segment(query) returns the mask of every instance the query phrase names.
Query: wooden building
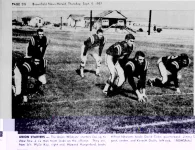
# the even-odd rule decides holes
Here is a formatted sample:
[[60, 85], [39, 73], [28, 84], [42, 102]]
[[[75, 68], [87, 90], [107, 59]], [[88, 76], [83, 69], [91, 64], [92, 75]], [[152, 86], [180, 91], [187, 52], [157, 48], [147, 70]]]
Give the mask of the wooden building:
[[23, 25], [26, 25], [36, 27], [40, 27], [44, 25], [44, 21], [43, 18], [42, 18], [38, 16], [27, 16], [22, 18]]
[[86, 15], [74, 14], [70, 14], [67, 19], [68, 21], [68, 26], [75, 27], [85, 27], [85, 23], [84, 16]]

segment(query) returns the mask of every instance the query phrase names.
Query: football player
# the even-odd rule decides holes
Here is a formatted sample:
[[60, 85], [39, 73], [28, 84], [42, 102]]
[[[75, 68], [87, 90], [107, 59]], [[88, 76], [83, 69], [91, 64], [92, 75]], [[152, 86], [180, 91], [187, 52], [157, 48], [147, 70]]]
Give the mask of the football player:
[[43, 29], [38, 29], [37, 31], [37, 35], [36, 35], [32, 37], [31, 38], [28, 44], [26, 52], [25, 60], [23, 64], [22, 71], [22, 80], [23, 98], [26, 103], [27, 99], [27, 86], [28, 76], [35, 77], [33, 78], [38, 79], [37, 87], [38, 89], [41, 85], [46, 84], [46, 69], [47, 61], [44, 57], [46, 49], [49, 43], [49, 42], [48, 38], [44, 35], [44, 33]]
[[15, 56], [19, 54], [20, 53], [13, 52], [12, 69], [12, 78], [13, 76], [12, 84], [12, 88], [14, 96], [22, 96], [23, 100], [23, 102], [27, 102], [28, 88], [28, 78], [31, 77], [32, 77], [38, 80], [37, 83], [34, 88], [36, 92], [41, 92], [39, 88], [41, 85], [42, 84], [46, 84], [46, 81], [42, 75], [45, 73], [45, 69], [47, 61], [45, 59], [44, 62], [44, 68], [40, 65], [40, 61], [35, 59], [34, 61], [32, 58], [26, 58], [23, 56]]
[[123, 69], [119, 63], [118, 61], [121, 60], [126, 60], [128, 59], [130, 55], [133, 50], [135, 37], [131, 34], [127, 34], [124, 41], [118, 42], [109, 47], [106, 52], [106, 64], [108, 67], [110, 74], [110, 76], [103, 90], [103, 93], [107, 94], [110, 88], [112, 89], [115, 85], [114, 82], [117, 77], [118, 75], [120, 79], [117, 85], [118, 87], [119, 88], [120, 88], [125, 80], [124, 74], [124, 70]]
[[[127, 61], [127, 63], [125, 62], [120, 62], [122, 67], [124, 68], [125, 76], [126, 79], [128, 79], [128, 81], [131, 86], [133, 90], [136, 94], [139, 102], [143, 102], [147, 101], [146, 91], [145, 89], [146, 81], [146, 77], [149, 64], [147, 60], [145, 58], [145, 54], [141, 51], [137, 51], [134, 58]], [[137, 83], [136, 85], [135, 78], [137, 78]]]
[[36, 59], [42, 60], [44, 57], [46, 49], [49, 43], [49, 42], [48, 38], [44, 35], [44, 33], [43, 29], [38, 29], [37, 31], [37, 35], [36, 35], [32, 37], [31, 38], [28, 44], [26, 52], [26, 57], [30, 58], [29, 57]]
[[94, 34], [85, 41], [84, 42], [84, 43], [81, 48], [81, 59], [80, 70], [80, 74], [83, 79], [84, 75], [84, 68], [86, 64], [87, 59], [87, 55], [89, 54], [95, 59], [96, 63], [96, 75], [99, 76], [100, 76], [101, 57], [104, 45], [105, 45], [105, 41], [106, 41], [104, 36], [103, 35], [103, 31], [102, 29], [98, 29], [96, 33], [97, 34]]
[[168, 86], [171, 81], [173, 81], [175, 86], [176, 90], [177, 93], [181, 93], [179, 86], [179, 79], [181, 79], [181, 75], [178, 73], [182, 68], [186, 67], [190, 64], [191, 60], [189, 59], [187, 54], [183, 53], [177, 56], [169, 56], [161, 57], [157, 62], [157, 64], [161, 77], [157, 77], [152, 79], [148, 79], [148, 83], [150, 86], [157, 85], [162, 87], [163, 86]]
[[46, 79], [45, 74], [46, 72], [47, 60], [43, 59], [43, 62], [40, 61], [40, 59], [24, 58], [24, 63], [23, 63], [21, 71], [22, 71], [22, 88], [23, 102], [27, 102], [28, 88], [28, 78], [31, 77], [35, 78], [37, 81], [34, 87], [35, 91], [43, 95], [43, 91], [41, 89], [41, 85], [47, 84], [46, 83]]

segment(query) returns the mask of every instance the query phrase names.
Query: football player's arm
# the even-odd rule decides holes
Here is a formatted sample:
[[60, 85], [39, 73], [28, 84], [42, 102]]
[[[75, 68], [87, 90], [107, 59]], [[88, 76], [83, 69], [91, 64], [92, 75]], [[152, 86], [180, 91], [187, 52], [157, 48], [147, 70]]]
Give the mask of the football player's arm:
[[172, 72], [171, 70], [172, 76], [172, 80], [173, 78], [174, 85], [176, 89], [179, 88], [179, 84], [177, 76], [178, 72], [178, 70], [179, 66], [178, 66], [173, 63], [171, 64], [171, 68]]
[[179, 66], [175, 63], [172, 63], [171, 67], [172, 73], [172, 78], [174, 83], [174, 87], [175, 85], [176, 91], [177, 93], [181, 93], [179, 86], [178, 78], [177, 78]]
[[119, 56], [119, 60], [120, 58], [121, 56], [121, 58], [125, 56], [120, 54], [123, 52], [122, 51], [122, 48], [120, 44], [116, 44], [114, 47], [114, 50], [113, 51], [115, 56]]
[[141, 80], [141, 84], [143, 85], [141, 85], [143, 89], [143, 93], [145, 94], [146, 78], [149, 65], [149, 62], [147, 61], [145, 61], [145, 65], [142, 75], [140, 76]]
[[133, 75], [133, 70], [131, 65], [127, 65], [125, 68], [125, 75], [127, 78], [129, 83], [134, 91], [137, 93], [136, 90], [137, 92], [137, 85], [136, 87], [135, 81]]
[[33, 48], [35, 44], [35, 42], [34, 37], [31, 37], [28, 43], [26, 50], [26, 57], [32, 57], [33, 55]]
[[45, 54], [46, 49], [50, 41], [49, 40], [46, 36], [45, 38], [46, 38], [45, 44], [44, 42], [44, 46], [43, 46], [41, 51], [43, 52], [41, 54], [43, 55], [41, 57], [43, 58]]
[[92, 37], [94, 36], [90, 37], [85, 41], [84, 42], [85, 48], [84, 49], [83, 56], [86, 56], [88, 49], [92, 46], [92, 42], [93, 42], [91, 38], [94, 38]]
[[129, 56], [131, 55], [124, 55], [123, 58], [118, 60], [118, 61], [121, 66], [125, 66], [125, 65], [129, 60]]
[[99, 56], [101, 57], [104, 46], [106, 41], [105, 37], [103, 37], [103, 40], [101, 40], [99, 48]]
[[177, 72], [173, 73], [172, 74], [172, 75], [174, 83], [176, 89], [179, 88], [179, 84], [177, 76]]
[[126, 71], [127, 76], [128, 80], [128, 81], [132, 88], [135, 92], [138, 98], [139, 103], [140, 102], [144, 102], [145, 101], [144, 98], [145, 95], [141, 94], [136, 85], [135, 82], [133, 75], [133, 70], [131, 65], [127, 65], [126, 68], [127, 73]]
[[[108, 55], [115, 56], [119, 56], [118, 53], [118, 49], [115, 44], [111, 46], [107, 49], [106, 54]], [[117, 43], [117, 45], [118, 45], [118, 44]]]
[[99, 46], [99, 56], [101, 57], [104, 45], [105, 44], [103, 44]]
[[177, 76], [178, 73], [177, 72], [171, 75], [173, 75], [173, 80], [176, 90], [177, 93], [181, 93], [179, 86], [179, 84]]
[[144, 90], [146, 85], [146, 80], [147, 70], [145, 70], [140, 77], [141, 85], [141, 86]]
[[105, 44], [99, 46], [99, 56], [101, 57], [104, 45]]

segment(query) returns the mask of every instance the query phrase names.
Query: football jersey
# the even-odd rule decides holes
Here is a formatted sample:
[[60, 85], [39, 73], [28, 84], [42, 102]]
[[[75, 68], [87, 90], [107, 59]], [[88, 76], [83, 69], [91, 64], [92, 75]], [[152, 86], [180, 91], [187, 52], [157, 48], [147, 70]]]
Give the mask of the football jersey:
[[123, 59], [125, 55], [126, 56], [130, 56], [130, 55], [133, 50], [133, 46], [131, 47], [128, 45], [126, 41], [121, 41], [123, 42], [118, 42], [114, 44], [107, 49], [106, 54], [110, 55], [117, 59]]
[[175, 73], [182, 69], [182, 63], [181, 65], [179, 56], [164, 56], [166, 57], [162, 57], [162, 61], [167, 70], [171, 72], [171, 73]]
[[124, 68], [129, 65], [132, 69], [133, 75], [133, 76], [138, 77], [142, 76], [148, 69], [149, 64], [148, 61], [144, 60], [144, 63], [142, 65], [138, 64], [138, 62], [134, 59], [129, 59], [127, 63], [125, 64], [121, 64], [122, 68]]
[[[172, 74], [172, 78], [174, 82], [175, 87], [178, 88], [179, 86], [178, 78], [177, 77], [178, 71], [179, 71], [183, 68], [182, 63], [180, 60], [181, 60], [181, 56], [164, 56], [166, 57], [162, 57], [162, 61], [167, 70]], [[189, 65], [189, 61], [187, 62], [188, 64], [186, 65]]]
[[[147, 62], [149, 61], [144, 60], [144, 63], [142, 65], [138, 64], [138, 62], [134, 59], [129, 59], [125, 65], [122, 65], [122, 66], [124, 69], [125, 73], [125, 77], [129, 79], [128, 80], [132, 87], [134, 91], [139, 88], [145, 88], [146, 82], [146, 77], [149, 63]], [[139, 81], [139, 85], [136, 85], [135, 82], [134, 77], [138, 78], [140, 82]]]
[[105, 44], [105, 40], [104, 35], [100, 40], [97, 34], [93, 34], [93, 35], [89, 37], [85, 42], [84, 40], [84, 44], [87, 48], [88, 49], [93, 48], [99, 46], [103, 46]]
[[[48, 40], [46, 36], [43, 36], [41, 40], [38, 36], [34, 36], [32, 37], [31, 38], [29, 42], [29, 45], [27, 51], [27, 55], [33, 57], [33, 58], [37, 58], [38, 59], [43, 58], [45, 51], [46, 48], [48, 44]], [[42, 47], [42, 52], [40, 48]]]
[[103, 48], [105, 44], [106, 40], [104, 36], [100, 39], [99, 38], [97, 34], [93, 34], [93, 35], [89, 37], [86, 41], [84, 41], [85, 48], [83, 53], [84, 57], [86, 55], [88, 50], [92, 48], [100, 46], [99, 47], [99, 56], [101, 56]]
[[39, 76], [41, 76], [39, 75], [45, 74], [45, 70], [47, 65], [47, 60], [45, 59], [41, 59], [38, 65], [35, 65], [34, 60], [31, 58], [25, 58], [24, 60], [23, 67], [22, 71], [29, 74], [31, 76], [36, 76], [34, 77]]

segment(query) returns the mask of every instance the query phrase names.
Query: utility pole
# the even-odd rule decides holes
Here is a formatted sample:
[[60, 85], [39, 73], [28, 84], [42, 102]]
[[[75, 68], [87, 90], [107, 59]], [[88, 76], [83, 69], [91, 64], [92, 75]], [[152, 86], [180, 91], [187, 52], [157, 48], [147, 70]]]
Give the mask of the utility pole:
[[61, 31], [62, 29], [62, 16], [61, 18]]
[[148, 31], [148, 35], [150, 35], [151, 20], [152, 10], [150, 10], [149, 13], [149, 20]]
[[90, 12], [90, 31], [92, 31], [92, 9]]

